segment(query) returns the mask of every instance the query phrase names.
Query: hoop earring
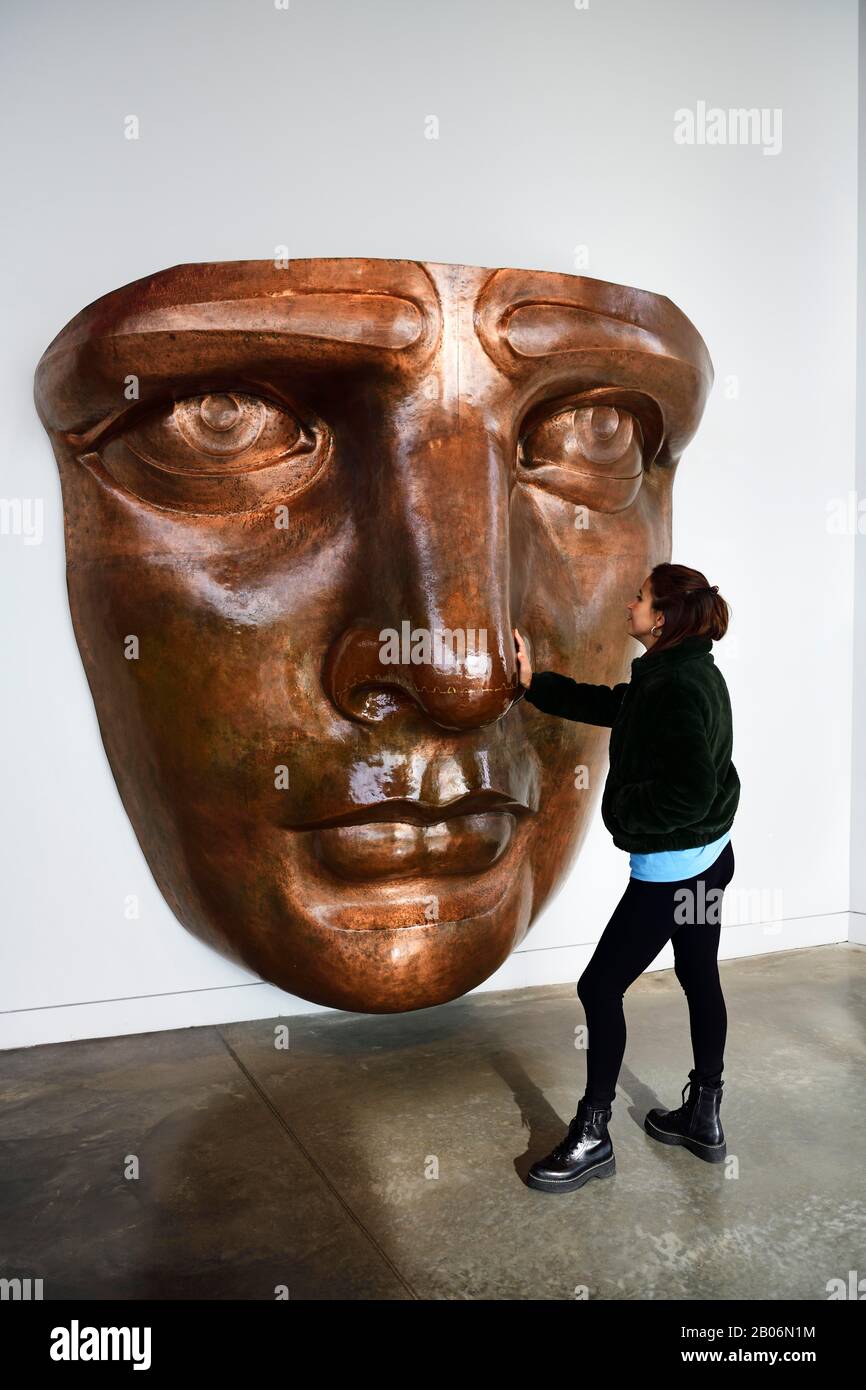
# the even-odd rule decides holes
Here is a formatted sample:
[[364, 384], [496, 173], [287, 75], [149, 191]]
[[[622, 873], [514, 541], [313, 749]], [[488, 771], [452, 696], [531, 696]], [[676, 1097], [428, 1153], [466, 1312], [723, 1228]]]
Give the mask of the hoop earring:
[[661, 630], [659, 627], [659, 632], [656, 631], [656, 625], [654, 624], [650, 629], [652, 636], [658, 636]]

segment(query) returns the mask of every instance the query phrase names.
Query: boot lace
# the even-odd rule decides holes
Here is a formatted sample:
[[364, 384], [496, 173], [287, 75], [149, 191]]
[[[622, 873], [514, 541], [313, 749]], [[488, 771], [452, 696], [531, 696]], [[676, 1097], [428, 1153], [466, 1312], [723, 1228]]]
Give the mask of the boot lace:
[[603, 1108], [590, 1106], [581, 1108], [570, 1123], [567, 1134], [552, 1150], [553, 1155], [562, 1158], [572, 1149], [581, 1136], [584, 1129], [591, 1122], [594, 1110], [599, 1110]]
[[573, 1148], [579, 1137], [583, 1124], [581, 1117], [575, 1117], [569, 1125], [568, 1131], [565, 1137], [553, 1147], [552, 1154], [559, 1158], [564, 1158], [569, 1151]]
[[687, 1082], [682, 1089], [681, 1096], [681, 1106], [671, 1113], [677, 1116], [684, 1115], [688, 1109], [689, 1104], [686, 1100], [686, 1093], [690, 1088], [692, 1082]]

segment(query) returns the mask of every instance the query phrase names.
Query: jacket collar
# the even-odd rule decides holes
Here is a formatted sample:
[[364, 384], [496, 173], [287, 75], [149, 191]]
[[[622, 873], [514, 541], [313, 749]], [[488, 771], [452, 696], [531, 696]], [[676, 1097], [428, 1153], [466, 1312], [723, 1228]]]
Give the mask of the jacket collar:
[[[713, 645], [711, 637], [691, 635], [670, 648], [658, 650], [651, 648], [631, 661], [632, 679], [648, 672], [663, 668], [667, 669], [710, 653]], [[711, 663], [714, 658], [710, 655]]]

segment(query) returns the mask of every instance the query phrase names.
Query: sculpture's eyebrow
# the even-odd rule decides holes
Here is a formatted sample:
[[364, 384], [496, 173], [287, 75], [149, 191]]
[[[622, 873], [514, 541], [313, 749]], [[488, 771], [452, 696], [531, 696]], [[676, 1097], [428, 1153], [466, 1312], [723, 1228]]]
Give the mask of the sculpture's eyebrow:
[[[195, 332], [210, 328], [232, 331], [276, 333], [281, 336], [315, 338], [336, 344], [355, 344], [397, 351], [417, 341], [423, 329], [422, 315], [412, 301], [401, 296], [384, 293], [320, 292], [275, 295], [210, 303], [177, 305], [168, 323], [163, 310], [158, 331]], [[148, 317], [146, 310], [141, 317], [144, 328]], [[129, 331], [138, 331], [134, 320]]]
[[637, 360], [668, 359], [678, 372], [689, 377], [702, 376], [708, 385], [712, 383], [712, 366], [706, 346], [692, 323], [667, 297], [606, 281], [547, 272], [540, 274], [503, 268], [494, 272], [480, 292], [476, 308], [477, 332], [491, 358], [512, 371], [517, 363], [530, 373], [536, 363], [550, 362], [567, 355], [602, 354], [619, 363], [627, 353]]
[[[359, 344], [396, 351], [417, 341], [423, 329], [423, 316], [413, 301], [399, 294], [340, 291], [284, 291], [250, 297], [149, 305], [119, 313], [117, 322], [101, 332], [102, 325], [94, 324], [83, 331], [79, 341], [85, 337], [92, 343], [102, 339], [154, 334], [199, 334], [204, 331], [259, 333], [283, 337], [316, 338], [338, 344]], [[57, 342], [58, 350], [78, 346], [74, 338]]]
[[555, 357], [565, 352], [594, 347], [614, 351], [630, 348], [643, 352], [663, 353], [666, 348], [664, 336], [658, 332], [657, 326], [626, 305], [617, 306], [588, 301], [583, 297], [566, 293], [552, 294], [548, 287], [539, 283], [537, 293], [533, 295], [531, 279], [518, 299], [506, 298], [481, 314], [481, 335], [491, 332], [523, 359], [541, 359]]
[[420, 344], [422, 353], [437, 330], [426, 305], [406, 295], [381, 291], [283, 289], [247, 296], [184, 300], [163, 294], [152, 301], [109, 296], [67, 326], [43, 355], [36, 373], [36, 399], [42, 418], [50, 428], [92, 432], [124, 409], [123, 384], [130, 374], [140, 376], [141, 399], [157, 397], [164, 388], [211, 373], [222, 373], [229, 364], [241, 374], [247, 369], [257, 374], [268, 360], [284, 365], [290, 362], [321, 374], [353, 361], [363, 368]]
[[540, 298], [535, 302], [523, 302], [507, 306], [501, 322], [501, 331], [511, 348], [524, 358], [544, 358], [591, 346], [613, 350], [628, 348], [647, 352], [664, 353], [665, 343], [657, 333], [632, 319], [575, 302], [559, 300], [553, 302]]

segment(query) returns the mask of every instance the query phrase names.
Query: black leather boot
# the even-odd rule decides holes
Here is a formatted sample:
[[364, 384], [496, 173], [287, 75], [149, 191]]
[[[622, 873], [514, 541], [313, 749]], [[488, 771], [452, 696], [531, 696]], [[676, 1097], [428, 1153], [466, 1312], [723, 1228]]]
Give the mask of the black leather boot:
[[[689, 1073], [690, 1081], [683, 1088], [683, 1103], [678, 1109], [670, 1111], [654, 1108], [646, 1116], [644, 1126], [647, 1133], [662, 1143], [683, 1146], [707, 1162], [720, 1162], [726, 1157], [726, 1144], [719, 1114], [724, 1082], [711, 1086], [697, 1081], [693, 1069]], [[687, 1087], [690, 1095], [684, 1099]]]
[[576, 1115], [569, 1125], [568, 1133], [547, 1156], [533, 1164], [527, 1176], [527, 1186], [546, 1192], [566, 1192], [579, 1188], [591, 1178], [612, 1176], [615, 1172], [615, 1159], [607, 1125], [612, 1113], [612, 1107], [603, 1108], [589, 1105], [584, 1096], [579, 1103]]

